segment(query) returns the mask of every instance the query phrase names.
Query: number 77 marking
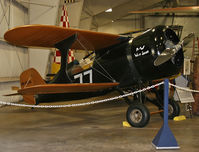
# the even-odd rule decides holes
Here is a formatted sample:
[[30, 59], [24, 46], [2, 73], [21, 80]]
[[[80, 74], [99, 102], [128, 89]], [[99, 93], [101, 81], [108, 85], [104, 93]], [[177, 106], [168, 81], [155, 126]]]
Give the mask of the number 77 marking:
[[92, 69], [89, 70], [82, 73], [80, 73], [74, 76], [74, 80], [75, 79], [79, 78], [81, 84], [82, 82], [83, 84], [83, 76], [89, 75], [89, 83], [93, 83]]

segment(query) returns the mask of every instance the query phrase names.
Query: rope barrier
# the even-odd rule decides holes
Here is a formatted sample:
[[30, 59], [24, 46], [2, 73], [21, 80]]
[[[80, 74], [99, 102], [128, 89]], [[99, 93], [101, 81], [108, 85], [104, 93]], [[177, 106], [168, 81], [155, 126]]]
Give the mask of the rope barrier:
[[184, 88], [179, 86], [177, 86], [171, 83], [168, 84], [178, 89], [185, 91], [192, 92], [199, 93], [199, 90], [193, 90], [188, 88]]
[[[159, 86], [163, 84], [164, 84], [164, 82], [160, 82], [160, 83], [150, 86], [147, 87], [137, 91], [131, 92], [126, 94], [113, 97], [105, 99], [94, 101], [82, 103], [73, 104], [59, 105], [31, 105], [15, 103], [0, 101], [0, 105], [4, 105], [15, 106], [21, 107], [36, 108], [62, 108], [77, 107], [81, 106], [92, 105], [100, 103], [104, 103], [106, 102], [115, 100], [120, 99], [125, 97], [134, 95], [139, 93], [144, 92], [151, 89]], [[192, 92], [196, 92], [199, 93], [199, 91], [198, 90], [194, 90], [181, 87], [175, 85], [171, 83], [169, 83], [169, 85], [181, 90]]]

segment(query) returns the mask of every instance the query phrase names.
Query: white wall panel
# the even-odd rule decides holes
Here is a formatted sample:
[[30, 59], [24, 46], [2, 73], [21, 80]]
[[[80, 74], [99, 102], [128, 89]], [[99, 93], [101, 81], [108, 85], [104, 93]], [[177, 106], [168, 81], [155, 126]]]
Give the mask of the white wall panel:
[[0, 71], [1, 69], [0, 76], [0, 100], [4, 101], [15, 102], [20, 100], [21, 98], [20, 96], [10, 97], [6, 97], [2, 96], [5, 94], [14, 93], [11, 89], [11, 86], [19, 86], [19, 77], [22, 71], [27, 69], [29, 60], [27, 48], [23, 48], [14, 46], [9, 44], [2, 40], [5, 32], [9, 29], [14, 27], [16, 26], [23, 25], [28, 23], [28, 9], [24, 7], [15, 1], [7, 0], [1, 0], [0, 11], [0, 39], [1, 37], [0, 44]]
[[19, 81], [19, 77], [22, 71], [26, 70], [28, 67], [28, 61], [29, 57], [28, 56], [28, 52], [27, 48], [21, 48], [10, 45], [3, 41], [0, 41], [0, 71], [1, 69], [0, 76], [0, 99], [1, 101], [14, 102], [21, 100], [21, 96], [6, 97], [2, 95], [13, 93], [17, 92], [16, 91], [12, 91], [11, 88], [13, 86], [20, 86]]
[[[13, 46], [3, 41], [0, 41], [0, 68], [1, 72], [0, 74], [0, 78], [5, 77], [19, 77], [20, 73], [25, 69], [28, 67], [28, 54], [27, 49], [19, 47]], [[1, 1], [0, 10], [0, 36], [2, 40], [4, 35], [4, 34], [8, 29], [16, 26], [23, 25], [27, 22], [28, 10], [15, 1], [3, 0], [5, 1]]]
[[[30, 5], [30, 9], [29, 7], [30, 15], [30, 24], [40, 24], [55, 25], [57, 14], [59, 2], [59, 0], [30, 0], [30, 2], [35, 3], [36, 3], [39, 5], [31, 4]], [[38, 4], [45, 4], [46, 6], [41, 5]]]
[[28, 68], [28, 52], [26, 48], [21, 48], [10, 45], [9, 45], [5, 42], [0, 41], [0, 67], [1, 71], [0, 74], [0, 78], [3, 77], [18, 77], [22, 71]]
[[84, 1], [85, 0], [81, 0], [79, 1], [74, 3], [68, 4], [67, 3], [68, 15], [69, 19], [70, 27], [77, 28], [79, 27], [81, 14], [82, 13], [82, 9]]
[[12, 20], [11, 27], [21, 26], [20, 25], [28, 24], [28, 10], [26, 10], [22, 7], [17, 6], [15, 5], [11, 5], [11, 15], [12, 13], [11, 20], [12, 18], [11, 22]]
[[28, 9], [23, 6], [17, 2], [16, 1], [4, 0], [0, 3], [0, 36], [2, 39], [4, 34], [8, 29], [21, 25], [28, 24]]
[[1, 1], [0, 6], [0, 38], [3, 38], [4, 32], [8, 30], [9, 26], [8, 28], [10, 22], [9, 13], [9, 8], [10, 4], [8, 0], [3, 0], [5, 1]]
[[[59, 0], [31, 0], [30, 2], [47, 5], [49, 6], [38, 5], [30, 4], [30, 24], [42, 24], [51, 25], [55, 25], [57, 17], [58, 8], [59, 4]], [[30, 67], [34, 67], [40, 73], [42, 77], [45, 77], [47, 65], [49, 57], [50, 50], [48, 49], [35, 49], [29, 48], [30, 58]], [[50, 7], [50, 6], [54, 6], [55, 7]]]
[[32, 49], [29, 48], [30, 63], [30, 67], [35, 68], [40, 74], [43, 78], [45, 78], [47, 65], [49, 57], [50, 51], [46, 49], [34, 49], [30, 48]]

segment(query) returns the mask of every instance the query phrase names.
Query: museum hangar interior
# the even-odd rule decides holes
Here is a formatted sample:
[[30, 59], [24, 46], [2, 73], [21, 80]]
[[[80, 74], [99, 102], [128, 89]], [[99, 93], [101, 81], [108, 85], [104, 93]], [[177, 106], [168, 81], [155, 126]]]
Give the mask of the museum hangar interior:
[[0, 0], [0, 118], [1, 122], [0, 129], [0, 151], [7, 152], [22, 151], [26, 152], [35, 151], [74, 151], [78, 152], [89, 151], [133, 151], [148, 152], [162, 150], [169, 151], [198, 151], [199, 147], [199, 98], [198, 94], [199, 88], [199, 32], [198, 28], [199, 20], [199, 0], [139, 0], [55, 0]]

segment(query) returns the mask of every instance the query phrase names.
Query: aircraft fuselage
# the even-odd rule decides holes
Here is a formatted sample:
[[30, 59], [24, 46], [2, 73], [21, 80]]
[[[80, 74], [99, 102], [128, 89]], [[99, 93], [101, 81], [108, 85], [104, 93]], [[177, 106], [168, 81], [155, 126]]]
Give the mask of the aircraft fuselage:
[[[179, 40], [174, 31], [164, 26], [157, 26], [147, 31], [141, 35], [137, 37], [133, 38], [127, 38], [122, 41], [118, 44], [99, 50], [95, 51], [96, 55], [95, 59], [91, 68], [82, 71], [71, 75], [71, 68], [67, 68], [67, 65], [62, 63], [61, 69], [50, 83], [94, 83], [115, 82], [119, 82], [119, 87], [122, 88], [129, 87], [150, 81], [164, 78], [173, 76], [178, 74], [181, 70], [183, 63], [184, 58], [182, 49], [179, 50], [171, 59], [164, 63], [156, 67], [154, 64], [155, 59], [168, 47], [168, 42], [174, 44], [178, 44]], [[70, 100], [73, 99], [85, 98], [102, 94], [105, 92], [103, 90], [102, 92], [90, 93], [80, 93], [76, 94], [72, 93], [66, 94], [57, 94], [39, 95], [37, 99], [40, 101], [45, 101], [62, 100], [66, 99]], [[73, 37], [71, 37], [70, 42], [73, 42]]]
[[[178, 44], [179, 40], [174, 31], [163, 26], [158, 26], [147, 31], [141, 35], [135, 38], [130, 38], [124, 41], [119, 44], [100, 50], [96, 50], [96, 58], [94, 61], [92, 68], [82, 72], [82, 75], [78, 73], [71, 78], [77, 83], [79, 82], [84, 83], [90, 83], [95, 82], [95, 83], [116, 81], [120, 83], [120, 87], [127, 87], [136, 84], [144, 82], [173, 76], [179, 73], [182, 67], [184, 58], [182, 49], [177, 52], [174, 57], [159, 66], [155, 66], [154, 63], [155, 59], [168, 47], [166, 42], [170, 41], [174, 44]], [[80, 78], [76, 76], [81, 75], [81, 79], [74, 79], [75, 78]]]

